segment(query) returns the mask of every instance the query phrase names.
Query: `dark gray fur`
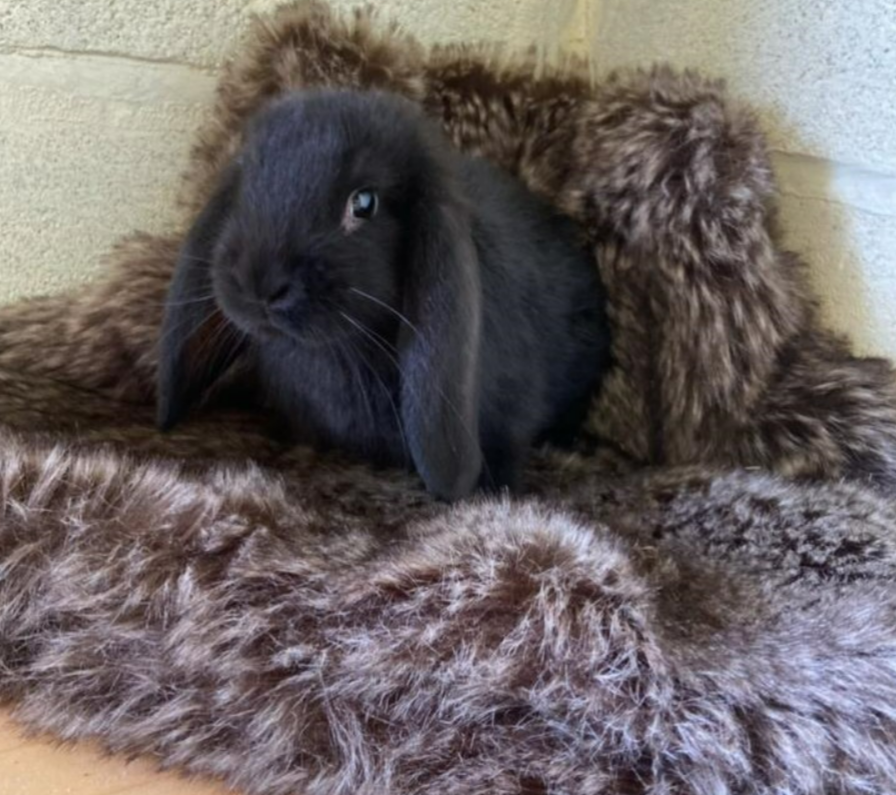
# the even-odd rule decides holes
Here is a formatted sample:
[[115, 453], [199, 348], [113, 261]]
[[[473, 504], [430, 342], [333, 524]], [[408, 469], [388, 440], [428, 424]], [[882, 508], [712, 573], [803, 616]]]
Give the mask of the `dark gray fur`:
[[[413, 103], [387, 93], [326, 91], [291, 94], [270, 106], [252, 123], [246, 144], [194, 226], [182, 250], [167, 304], [161, 349], [159, 422], [171, 427], [226, 369], [241, 345], [248, 345], [266, 399], [297, 440], [345, 449], [377, 464], [414, 466], [432, 493], [449, 500], [466, 495], [476, 486], [515, 487], [526, 452], [535, 441], [570, 441], [609, 362], [609, 334], [603, 292], [591, 254], [579, 239], [574, 224], [525, 189], [519, 181], [487, 162], [458, 154]], [[343, 226], [344, 207], [352, 191], [369, 185], [380, 191], [380, 213], [349, 232]]]

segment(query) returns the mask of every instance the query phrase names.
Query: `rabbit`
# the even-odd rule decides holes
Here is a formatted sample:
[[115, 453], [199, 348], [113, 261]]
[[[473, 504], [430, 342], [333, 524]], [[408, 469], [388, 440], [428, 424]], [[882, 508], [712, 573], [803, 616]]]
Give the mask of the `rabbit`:
[[248, 361], [266, 404], [282, 420], [292, 442], [337, 448], [375, 464], [416, 469], [429, 493], [446, 502], [462, 498], [479, 488], [517, 490], [528, 449], [543, 442], [570, 443], [609, 364], [610, 336], [604, 291], [593, 258], [574, 224], [526, 189], [517, 179], [483, 159], [461, 154], [415, 103], [384, 91], [319, 90], [294, 92], [271, 102], [251, 120], [241, 150], [223, 171], [214, 193], [185, 238], [170, 286], [162, 323], [158, 380], [158, 425], [164, 430], [176, 424], [240, 356]]

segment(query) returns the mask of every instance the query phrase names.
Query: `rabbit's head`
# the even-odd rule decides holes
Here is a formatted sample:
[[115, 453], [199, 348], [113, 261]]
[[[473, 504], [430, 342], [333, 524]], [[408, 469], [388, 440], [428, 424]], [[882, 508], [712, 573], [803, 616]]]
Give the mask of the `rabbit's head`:
[[216, 191], [192, 228], [183, 246], [169, 293], [160, 346], [159, 423], [171, 427], [232, 362], [240, 349], [237, 339], [259, 346], [274, 337], [298, 346], [324, 346], [343, 337], [373, 335], [393, 347], [401, 384], [401, 419], [415, 465], [431, 491], [448, 498], [468, 491], [479, 473], [477, 379], [481, 302], [477, 255], [471, 228], [471, 213], [457, 179], [451, 146], [411, 102], [388, 94], [330, 91], [294, 94], [274, 102], [251, 123], [243, 149], [223, 173]]

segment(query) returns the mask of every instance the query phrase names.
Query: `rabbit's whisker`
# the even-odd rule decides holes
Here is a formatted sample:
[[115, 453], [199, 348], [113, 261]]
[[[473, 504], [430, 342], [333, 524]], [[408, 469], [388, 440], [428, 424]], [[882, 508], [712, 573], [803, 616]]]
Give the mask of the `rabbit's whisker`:
[[197, 262], [203, 264], [210, 265], [210, 266], [214, 264], [211, 259], [199, 257], [181, 252], [179, 255], [179, 259], [184, 259]]
[[212, 294], [189, 299], [176, 301], [165, 301], [155, 305], [160, 305], [164, 307], [168, 306], [177, 307], [214, 301], [215, 296]]
[[416, 334], [421, 337], [420, 332], [412, 322], [403, 314], [385, 302], [363, 291], [353, 287], [348, 288], [360, 296], [369, 300], [380, 306], [390, 312], [402, 322]]
[[[405, 454], [409, 456], [409, 447], [400, 415], [393, 394], [375, 368], [356, 346], [351, 345], [352, 350], [364, 364], [373, 377], [377, 380], [390, 403]], [[353, 318], [343, 311], [338, 309], [340, 315], [351, 325], [385, 352], [400, 374], [401, 370], [397, 359], [377, 341], [375, 334], [362, 323]], [[347, 338], [345, 343], [350, 344]]]
[[[378, 334], [359, 321], [349, 316], [343, 310], [338, 310], [340, 315], [374, 344], [382, 350], [396, 368], [404, 383], [408, 383], [405, 378], [400, 362], [396, 357], [397, 353], [396, 348]], [[471, 430], [467, 424], [463, 415], [445, 393], [441, 387], [437, 386], [437, 392], [444, 399], [446, 404], [461, 422], [463, 428], [467, 435], [478, 444], [480, 440]], [[487, 463], [483, 457], [482, 464], [483, 470], [487, 476], [492, 477]]]

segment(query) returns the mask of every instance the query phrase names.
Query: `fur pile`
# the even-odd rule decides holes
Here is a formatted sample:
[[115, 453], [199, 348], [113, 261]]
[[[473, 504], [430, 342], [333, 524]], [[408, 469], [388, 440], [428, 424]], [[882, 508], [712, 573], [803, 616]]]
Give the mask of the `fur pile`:
[[0, 533], [0, 657], [3, 663], [2, 694], [18, 702], [18, 719], [68, 738], [100, 736], [114, 752], [157, 754], [166, 764], [221, 776], [245, 792], [278, 794], [543, 793], [884, 793], [896, 780], [896, 616], [894, 506], [851, 486], [793, 487], [759, 476], [713, 476], [701, 471], [612, 480], [584, 476], [556, 484], [579, 511], [550, 507], [552, 500], [469, 504], [449, 511], [409, 502], [402, 489], [361, 471], [344, 471], [327, 498], [248, 466], [187, 475], [173, 468], [134, 464], [115, 454], [64, 455], [6, 441], [0, 484], [6, 502]]
[[219, 407], [163, 438], [152, 429], [156, 336], [179, 237], [136, 236], [117, 249], [107, 278], [76, 293], [5, 307], [0, 317], [0, 692], [24, 724], [70, 739], [97, 737], [115, 752], [153, 754], [166, 766], [222, 777], [240, 790], [261, 795], [637, 795], [700, 794], [855, 795], [896, 790], [896, 505], [887, 494], [896, 477], [896, 392], [888, 363], [858, 359], [819, 325], [796, 258], [778, 248], [771, 231], [773, 183], [762, 138], [749, 114], [727, 107], [719, 85], [663, 70], [617, 75], [594, 88], [574, 68], [538, 77], [532, 64], [501, 62], [485, 49], [424, 50], [406, 35], [363, 14], [343, 20], [306, 1], [260, 21], [221, 81], [215, 117], [200, 137], [184, 192], [185, 226], [237, 144], [246, 118], [268, 98], [291, 87], [322, 84], [391, 87], [424, 104], [462, 148], [495, 159], [578, 220], [594, 246], [612, 301], [615, 364], [578, 454], [540, 451], [530, 469], [526, 500], [476, 500], [451, 508], [433, 503], [411, 475], [371, 470], [333, 455], [277, 447], [259, 417]]

